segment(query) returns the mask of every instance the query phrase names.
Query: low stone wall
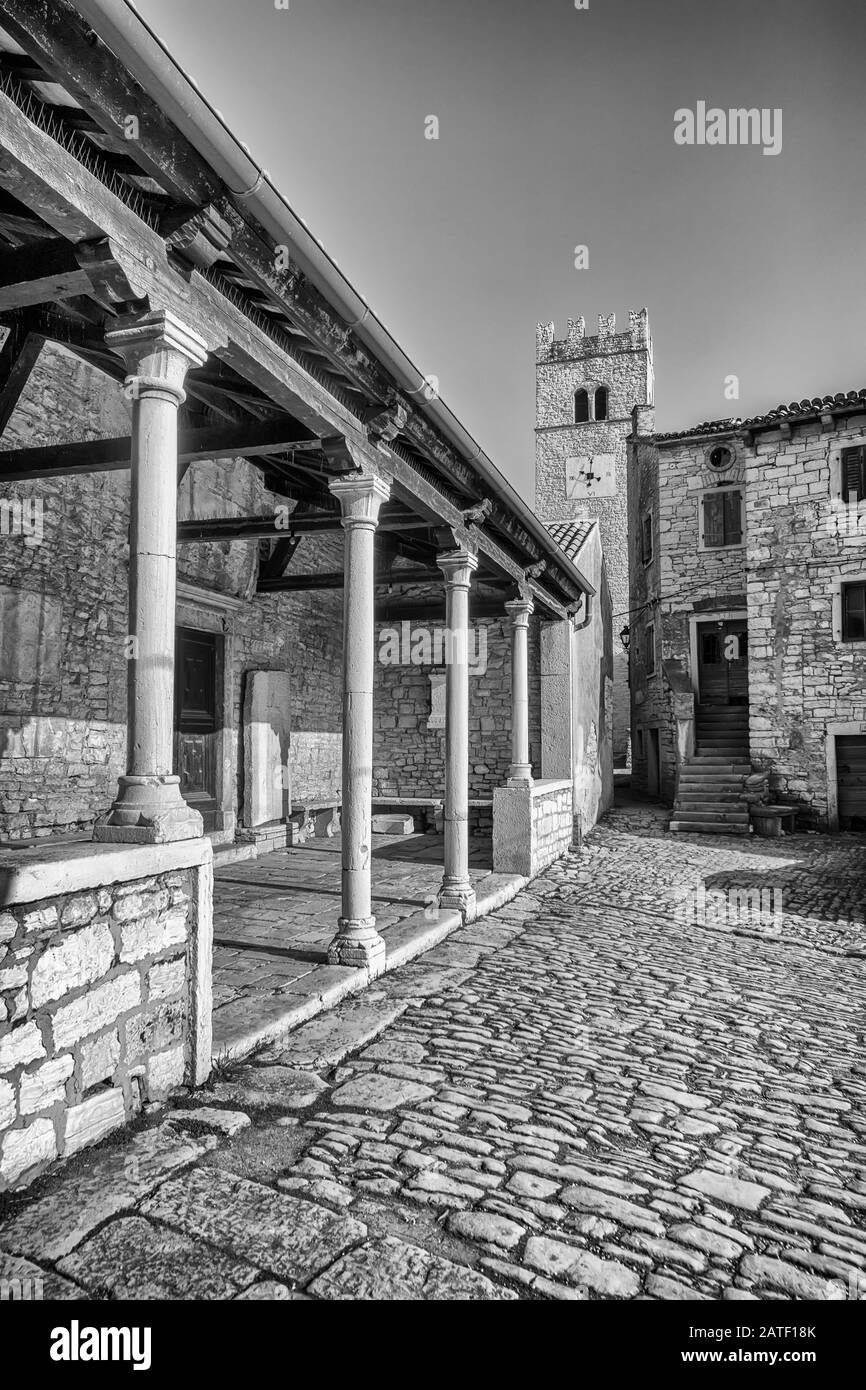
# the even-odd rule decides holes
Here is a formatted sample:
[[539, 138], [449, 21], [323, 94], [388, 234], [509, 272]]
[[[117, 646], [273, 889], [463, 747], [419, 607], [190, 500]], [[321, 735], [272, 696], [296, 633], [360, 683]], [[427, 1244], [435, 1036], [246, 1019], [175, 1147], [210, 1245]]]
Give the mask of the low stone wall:
[[493, 866], [495, 872], [517, 873], [532, 879], [568, 851], [572, 843], [574, 826], [573, 799], [573, 782], [568, 780], [545, 780], [496, 788], [494, 792], [493, 823]]
[[146, 1102], [160, 1099], [179, 1084], [205, 1081], [211, 1067], [212, 849], [207, 839], [162, 846], [75, 844], [0, 856], [0, 1192], [28, 1184], [58, 1158], [68, 1157], [135, 1116]]

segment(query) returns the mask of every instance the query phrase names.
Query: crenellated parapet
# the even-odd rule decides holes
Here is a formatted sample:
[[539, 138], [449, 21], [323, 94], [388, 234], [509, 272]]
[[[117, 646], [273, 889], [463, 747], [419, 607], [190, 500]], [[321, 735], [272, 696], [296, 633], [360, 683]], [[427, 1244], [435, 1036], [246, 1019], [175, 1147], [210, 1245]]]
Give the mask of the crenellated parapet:
[[555, 362], [584, 357], [610, 355], [643, 347], [652, 352], [647, 308], [635, 311], [629, 311], [629, 326], [627, 331], [616, 333], [616, 314], [598, 315], [598, 331], [596, 335], [586, 335], [584, 318], [568, 319], [565, 337], [557, 339], [554, 322], [539, 324], [537, 328], [537, 362]]

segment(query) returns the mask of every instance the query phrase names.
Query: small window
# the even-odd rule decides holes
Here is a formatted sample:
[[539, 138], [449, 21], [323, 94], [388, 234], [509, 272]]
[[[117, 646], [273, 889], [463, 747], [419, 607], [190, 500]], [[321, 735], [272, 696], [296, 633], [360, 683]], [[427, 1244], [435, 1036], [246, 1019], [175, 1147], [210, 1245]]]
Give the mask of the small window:
[[575, 393], [574, 402], [574, 413], [575, 423], [583, 423], [589, 421], [589, 398], [586, 389], [580, 389]]
[[866, 641], [866, 582], [842, 585], [842, 640], [846, 642]]
[[645, 669], [647, 677], [655, 673], [655, 631], [654, 624], [649, 624], [646, 629], [645, 638]]
[[598, 421], [604, 421], [608, 419], [608, 391], [606, 387], [600, 387], [596, 390], [594, 399], [595, 411], [595, 419]]
[[704, 528], [703, 539], [706, 548], [717, 548], [742, 544], [742, 492], [738, 490], [726, 490], [715, 493], [706, 494], [703, 501]]
[[648, 514], [642, 519], [641, 540], [641, 554], [643, 563], [647, 564], [653, 559], [653, 546], [652, 515]]
[[866, 499], [866, 446], [847, 448], [842, 451], [842, 497], [845, 502], [860, 501]]
[[732, 466], [734, 459], [733, 451], [728, 446], [716, 446], [710, 453], [709, 458], [709, 462], [712, 468], [718, 471], [727, 471]]

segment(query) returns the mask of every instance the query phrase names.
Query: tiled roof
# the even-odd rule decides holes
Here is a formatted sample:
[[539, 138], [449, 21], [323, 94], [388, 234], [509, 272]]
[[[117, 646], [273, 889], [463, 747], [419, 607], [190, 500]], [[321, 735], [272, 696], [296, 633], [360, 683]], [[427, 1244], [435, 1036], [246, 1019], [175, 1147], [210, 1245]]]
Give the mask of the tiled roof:
[[562, 551], [572, 560], [576, 558], [585, 540], [595, 523], [593, 519], [581, 519], [563, 522], [556, 522], [547, 524], [547, 528], [554, 540]]
[[662, 442], [704, 435], [729, 433], [737, 430], [767, 427], [803, 419], [820, 414], [828, 410], [861, 409], [866, 410], [866, 387], [858, 390], [793, 402], [788, 405], [782, 404], [766, 414], [745, 419], [729, 418], [704, 423], [687, 430], [655, 435], [656, 442]]

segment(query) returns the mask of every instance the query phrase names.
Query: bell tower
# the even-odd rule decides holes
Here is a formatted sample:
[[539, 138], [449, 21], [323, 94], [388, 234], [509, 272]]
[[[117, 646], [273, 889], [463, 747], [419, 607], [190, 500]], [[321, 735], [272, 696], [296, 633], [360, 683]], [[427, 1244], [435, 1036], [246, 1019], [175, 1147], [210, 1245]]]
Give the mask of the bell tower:
[[619, 638], [629, 607], [629, 562], [627, 484], [627, 441], [632, 429], [632, 409], [638, 405], [652, 405], [654, 384], [652, 345], [646, 308], [629, 312], [629, 330], [617, 334], [615, 315], [599, 316], [597, 336], [586, 336], [584, 318], [568, 321], [566, 337], [556, 340], [554, 323], [538, 325], [536, 361], [536, 485], [535, 510], [544, 524], [585, 518], [599, 521], [613, 611], [614, 695], [613, 734], [615, 764], [623, 765], [628, 752], [629, 722], [628, 661]]

